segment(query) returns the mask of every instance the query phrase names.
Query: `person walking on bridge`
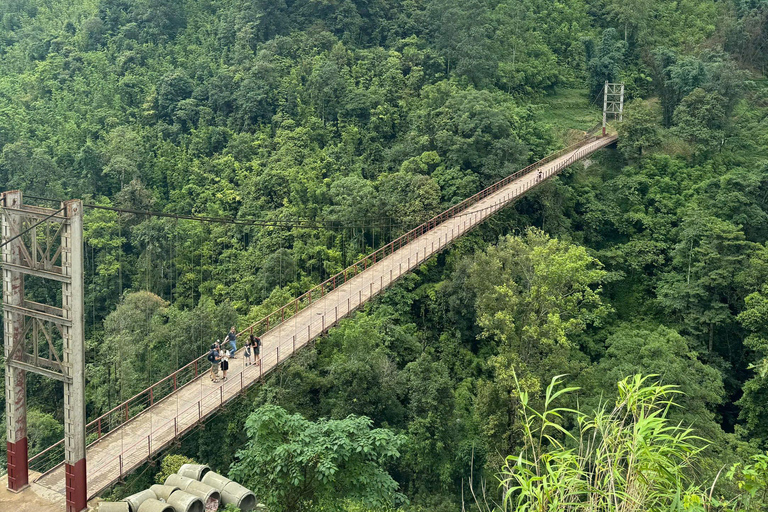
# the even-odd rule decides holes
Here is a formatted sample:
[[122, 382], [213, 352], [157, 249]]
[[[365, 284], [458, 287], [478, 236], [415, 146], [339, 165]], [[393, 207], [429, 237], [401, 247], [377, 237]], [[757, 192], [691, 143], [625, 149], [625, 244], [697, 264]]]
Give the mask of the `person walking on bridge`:
[[227, 336], [227, 339], [231, 345], [231, 357], [236, 359], [236, 353], [237, 349], [236, 344], [237, 333], [236, 332], [236, 327], [232, 326]]
[[227, 381], [227, 373], [229, 368], [229, 364], [230, 352], [225, 348], [221, 350], [221, 363], [222, 377], [222, 381]]
[[217, 343], [212, 344], [210, 351], [208, 355], [208, 359], [211, 364], [211, 371], [210, 375], [211, 381], [215, 383], [218, 382], [218, 378], [219, 366], [221, 358], [219, 350], [219, 345], [217, 339]]
[[253, 350], [254, 358], [254, 364], [258, 363], [260, 359], [260, 351], [261, 341], [259, 337], [251, 333], [250, 336], [250, 342]]
[[247, 366], [251, 364], [251, 356], [252, 342], [249, 338], [245, 343], [244, 356], [245, 357], [244, 366]]

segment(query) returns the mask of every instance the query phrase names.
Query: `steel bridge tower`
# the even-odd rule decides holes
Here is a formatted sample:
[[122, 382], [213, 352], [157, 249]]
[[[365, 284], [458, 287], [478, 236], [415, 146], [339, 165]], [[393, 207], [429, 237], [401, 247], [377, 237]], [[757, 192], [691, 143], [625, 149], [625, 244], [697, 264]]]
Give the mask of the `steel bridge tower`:
[[606, 81], [604, 86], [603, 97], [604, 101], [603, 108], [602, 131], [603, 136], [606, 136], [607, 119], [608, 115], [612, 115], [614, 119], [618, 119], [619, 122], [623, 121], [624, 97], [625, 88], [623, 83], [610, 83]]
[[[24, 205], [21, 191], [9, 191], [0, 196], [2, 211], [2, 254], [5, 378], [8, 468], [8, 489], [17, 493], [29, 485], [26, 391], [26, 373], [31, 372], [63, 382], [64, 394], [66, 497], [66, 512], [80, 512], [87, 507], [85, 417], [83, 263], [83, 206], [80, 200], [63, 201], [59, 210]], [[51, 280], [60, 283], [61, 289], [51, 287]]]

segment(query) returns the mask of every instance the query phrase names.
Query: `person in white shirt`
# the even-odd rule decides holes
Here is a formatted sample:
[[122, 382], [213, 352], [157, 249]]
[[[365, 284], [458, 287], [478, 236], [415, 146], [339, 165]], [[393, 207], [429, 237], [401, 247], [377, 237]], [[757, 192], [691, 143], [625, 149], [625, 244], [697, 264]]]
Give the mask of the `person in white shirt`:
[[224, 348], [221, 352], [221, 362], [220, 360], [222, 373], [223, 375], [222, 380], [225, 381], [227, 380], [227, 373], [229, 366], [228, 361], [230, 357], [230, 351]]

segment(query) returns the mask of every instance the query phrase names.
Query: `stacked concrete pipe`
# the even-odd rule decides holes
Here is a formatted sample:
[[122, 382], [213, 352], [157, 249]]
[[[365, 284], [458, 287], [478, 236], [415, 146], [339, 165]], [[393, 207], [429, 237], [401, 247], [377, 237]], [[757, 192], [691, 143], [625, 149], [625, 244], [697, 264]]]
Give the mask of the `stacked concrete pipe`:
[[[99, 507], [99, 512], [206, 512], [204, 503], [200, 497], [180, 490], [178, 486], [166, 485], [153, 485], [149, 490], [145, 490], [130, 496], [119, 502], [100, 502]], [[218, 507], [219, 501], [217, 497], [214, 510]], [[212, 493], [218, 496], [218, 491], [211, 489]]]
[[202, 478], [202, 482], [215, 488], [221, 492], [222, 501], [224, 505], [231, 504], [235, 505], [243, 512], [249, 512], [255, 508], [256, 504], [256, 499], [255, 494], [243, 486], [223, 476], [209, 470]]
[[183, 464], [177, 473], [167, 477], [164, 485], [152, 485], [150, 489], [132, 495], [119, 502], [100, 502], [98, 512], [216, 512], [221, 504], [225, 505], [232, 504], [236, 506], [243, 512], [250, 512], [256, 507], [256, 498], [254, 493], [238, 483], [211, 471], [207, 465]]
[[150, 498], [143, 501], [139, 507], [137, 512], [176, 512], [172, 506], [162, 501], [158, 500], [154, 498]]
[[205, 465], [197, 464], [183, 464], [176, 473], [179, 475], [184, 476], [198, 481], [202, 481], [204, 476], [211, 471], [209, 466]]
[[130, 512], [130, 508], [128, 503], [124, 501], [118, 502], [99, 502], [99, 512]]
[[205, 507], [203, 501], [198, 496], [179, 490], [175, 490], [166, 501], [170, 505], [172, 506], [175, 512], [205, 512]]
[[157, 497], [153, 491], [149, 490], [144, 490], [140, 492], [129, 496], [121, 500], [129, 505], [130, 512], [138, 512], [140, 507], [143, 503], [145, 501], [149, 499], [157, 500]]
[[181, 489], [177, 486], [165, 485], [161, 485], [155, 484], [150, 487], [150, 490], [155, 493], [156, 497], [159, 499], [167, 502], [171, 494], [176, 491]]
[[213, 512], [217, 510], [221, 501], [221, 495], [219, 490], [196, 480], [176, 474], [171, 474], [166, 478], [165, 485], [178, 487], [181, 490], [194, 495], [200, 498], [204, 504], [206, 512]]

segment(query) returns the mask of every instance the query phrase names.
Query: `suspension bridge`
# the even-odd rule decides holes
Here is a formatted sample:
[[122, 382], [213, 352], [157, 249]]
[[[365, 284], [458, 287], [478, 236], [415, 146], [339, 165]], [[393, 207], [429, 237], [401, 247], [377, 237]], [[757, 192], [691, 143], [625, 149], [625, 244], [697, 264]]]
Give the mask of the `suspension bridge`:
[[[66, 202], [58, 211], [22, 205], [20, 192], [3, 194], [3, 254], [7, 414], [8, 422], [8, 488], [34, 500], [40, 495], [66, 506], [67, 512], [80, 512], [89, 500], [148, 461], [276, 368], [279, 364], [396, 282], [401, 277], [526, 193], [574, 163], [617, 141], [617, 136], [605, 135], [587, 138], [518, 171], [406, 233], [245, 329], [239, 335], [259, 334], [263, 342], [259, 364], [244, 366], [243, 356], [230, 362], [229, 380], [215, 384], [207, 377], [208, 363], [204, 354], [91, 422], [85, 423], [83, 360], [75, 343], [82, 343], [82, 303], [77, 304], [77, 282], [82, 283], [82, 233], [78, 234], [78, 208], [82, 209], [82, 202]], [[26, 416], [23, 379], [25, 371], [34, 371], [65, 382], [65, 439], [27, 459]], [[62, 308], [27, 301], [18, 289], [24, 274], [62, 282]], [[22, 247], [19, 231], [23, 226], [14, 215], [26, 215], [34, 226], [54, 223], [61, 232], [60, 255], [32, 240], [32, 247]], [[45, 326], [52, 323], [62, 332], [64, 357], [57, 357]], [[26, 354], [16, 346], [33, 330], [35, 334], [34, 354]], [[39, 349], [36, 335], [43, 333]], [[34, 320], [25, 324], [24, 316]]]

